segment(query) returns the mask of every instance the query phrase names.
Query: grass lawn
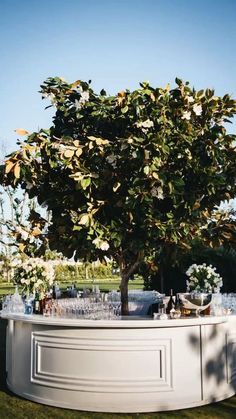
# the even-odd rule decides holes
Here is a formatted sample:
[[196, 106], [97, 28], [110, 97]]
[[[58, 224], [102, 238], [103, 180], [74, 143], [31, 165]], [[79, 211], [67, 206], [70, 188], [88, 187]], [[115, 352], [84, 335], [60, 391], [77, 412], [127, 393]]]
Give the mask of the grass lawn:
[[145, 414], [114, 414], [96, 413], [77, 411], [55, 408], [31, 402], [14, 395], [6, 388], [5, 373], [5, 344], [6, 320], [0, 320], [0, 419], [84, 419], [129, 419], [133, 418], [146, 419], [172, 419], [176, 418], [183, 419], [187, 418], [192, 419], [236, 419], [236, 396], [221, 402], [198, 408], [169, 412]]
[[[77, 289], [82, 291], [85, 287], [90, 289], [91, 290], [93, 285], [99, 285], [100, 291], [104, 292], [112, 290], [117, 290], [119, 289], [120, 279], [112, 278], [107, 278], [105, 279], [97, 279], [96, 281], [88, 280], [79, 281], [75, 280], [69, 281], [71, 282], [66, 281], [60, 282], [60, 288], [65, 291], [67, 287], [67, 286], [71, 286], [72, 284], [76, 284]], [[13, 284], [9, 283], [0, 283], [0, 296], [1, 296], [14, 293], [14, 288]], [[129, 288], [130, 290], [137, 289], [143, 289], [143, 281], [139, 279], [135, 279], [137, 280], [130, 281], [129, 284]]]

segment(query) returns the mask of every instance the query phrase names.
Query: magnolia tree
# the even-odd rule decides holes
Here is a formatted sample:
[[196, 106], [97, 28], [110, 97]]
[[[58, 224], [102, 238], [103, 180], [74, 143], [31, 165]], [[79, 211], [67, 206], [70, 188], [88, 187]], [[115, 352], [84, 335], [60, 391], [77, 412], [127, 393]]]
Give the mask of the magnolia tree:
[[68, 256], [92, 261], [96, 259], [113, 258], [120, 267], [122, 310], [123, 314], [128, 313], [128, 281], [144, 260], [152, 260], [157, 251], [176, 247], [187, 248], [192, 239], [204, 235], [208, 227], [211, 211], [222, 200], [229, 199], [235, 195], [236, 165], [235, 136], [226, 132], [225, 125], [236, 112], [236, 102], [227, 95], [223, 97], [215, 96], [214, 91], [209, 89], [197, 91], [176, 78], [176, 88], [153, 88], [147, 82], [141, 83], [140, 89], [133, 91], [122, 91], [111, 97], [103, 90], [97, 95], [87, 83], [80, 81], [70, 84], [59, 78], [49, 78], [42, 86], [42, 96], [49, 98], [56, 111], [51, 129], [32, 133], [19, 129], [18, 134], [27, 135], [26, 141], [19, 143], [19, 149], [6, 159], [4, 183], [15, 187], [19, 185], [51, 211], [51, 222], [47, 235], [51, 249], [56, 249]]

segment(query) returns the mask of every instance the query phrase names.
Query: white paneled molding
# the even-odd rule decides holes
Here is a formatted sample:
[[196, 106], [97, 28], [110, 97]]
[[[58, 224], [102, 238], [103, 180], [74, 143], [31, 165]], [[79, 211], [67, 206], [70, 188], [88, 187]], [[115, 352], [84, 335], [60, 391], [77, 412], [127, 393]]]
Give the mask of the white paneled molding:
[[191, 318], [175, 320], [125, 319], [111, 321], [95, 320], [78, 320], [47, 318], [41, 316], [5, 315], [8, 320], [7, 345], [7, 384], [13, 392], [23, 397], [40, 403], [72, 409], [105, 412], [150, 412], [179, 409], [202, 405], [233, 396], [236, 390], [236, 316]]

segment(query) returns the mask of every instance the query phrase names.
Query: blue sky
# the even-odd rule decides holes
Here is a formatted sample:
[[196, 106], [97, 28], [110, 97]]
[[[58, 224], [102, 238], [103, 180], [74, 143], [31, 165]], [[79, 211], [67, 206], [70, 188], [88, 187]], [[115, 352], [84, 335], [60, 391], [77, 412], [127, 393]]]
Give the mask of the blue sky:
[[[236, 36], [236, 0], [86, 0], [0, 0], [0, 47], [1, 55], [0, 78], [0, 140], [8, 152], [15, 148], [17, 137], [13, 129], [22, 127], [31, 131], [43, 127], [48, 128], [51, 124], [52, 110], [43, 110], [47, 104], [38, 93], [40, 84], [49, 76], [64, 76], [70, 83], [78, 79], [87, 80], [92, 79], [92, 86], [97, 92], [103, 88], [111, 95], [125, 88], [136, 89], [140, 81], [149, 80], [153, 86], [162, 86], [169, 82], [173, 87], [175, 76], [188, 80], [197, 88], [215, 88], [217, 95], [229, 93], [236, 98], [236, 56], [235, 52]], [[234, 123], [230, 130], [236, 132]]]

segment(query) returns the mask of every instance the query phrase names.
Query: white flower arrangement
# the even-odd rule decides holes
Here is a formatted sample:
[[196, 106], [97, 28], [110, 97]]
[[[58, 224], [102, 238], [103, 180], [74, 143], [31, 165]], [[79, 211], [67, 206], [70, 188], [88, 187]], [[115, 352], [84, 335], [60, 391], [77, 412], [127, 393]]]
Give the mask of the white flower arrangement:
[[218, 273], [216, 273], [216, 268], [211, 265], [208, 266], [204, 263], [201, 265], [194, 264], [190, 266], [186, 272], [186, 275], [190, 278], [186, 281], [187, 287], [187, 291], [190, 292], [215, 292], [213, 293], [219, 292], [221, 287], [222, 287], [223, 283], [222, 279]]
[[26, 260], [18, 263], [18, 265], [14, 267], [14, 280], [15, 284], [18, 284], [22, 286], [24, 291], [31, 293], [35, 293], [36, 291], [40, 293], [44, 293], [49, 288], [53, 285], [55, 275], [54, 271], [53, 266], [49, 261], [45, 261], [39, 258], [29, 258]]

